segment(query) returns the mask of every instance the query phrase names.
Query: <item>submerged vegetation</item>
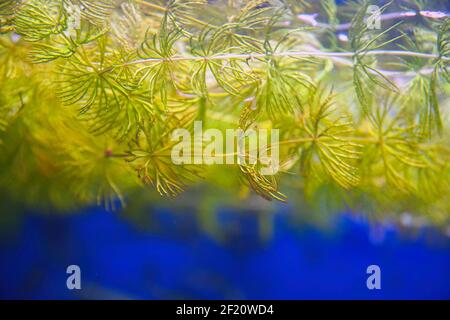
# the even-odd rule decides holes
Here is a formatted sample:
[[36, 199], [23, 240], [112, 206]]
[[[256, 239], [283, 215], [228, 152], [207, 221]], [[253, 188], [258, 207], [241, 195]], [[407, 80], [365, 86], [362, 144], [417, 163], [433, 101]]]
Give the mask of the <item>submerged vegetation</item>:
[[[450, 41], [447, 1], [376, 1], [381, 8], [380, 29], [369, 27], [367, 17], [370, 1], [347, 1], [340, 7], [334, 1], [290, 0], [147, 0], [0, 0], [0, 190], [7, 196], [35, 206], [64, 209], [96, 203], [111, 207], [119, 201], [123, 204], [139, 189], [147, 185], [144, 197], [156, 202], [152, 187], [163, 197], [173, 197], [186, 190], [195, 190], [199, 205], [207, 213], [219, 199], [233, 203], [258, 195], [267, 200], [299, 202], [316, 211], [350, 208], [379, 218], [409, 212], [442, 225], [450, 222], [450, 155], [448, 126]], [[177, 128], [193, 129], [193, 122], [201, 120], [208, 128], [275, 128], [280, 130], [280, 173], [273, 177], [262, 176], [254, 165], [213, 166], [177, 165], [170, 160], [171, 134]]]

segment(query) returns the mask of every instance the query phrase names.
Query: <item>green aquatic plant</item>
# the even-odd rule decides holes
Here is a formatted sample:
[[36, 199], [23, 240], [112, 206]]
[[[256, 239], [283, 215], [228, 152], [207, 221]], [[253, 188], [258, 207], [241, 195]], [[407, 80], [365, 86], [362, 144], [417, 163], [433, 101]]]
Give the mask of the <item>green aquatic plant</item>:
[[[188, 189], [204, 195], [198, 206], [208, 212], [221, 197], [230, 203], [251, 198], [253, 193], [267, 200], [300, 202], [314, 210], [335, 210], [347, 207], [379, 217], [411, 212], [442, 225], [450, 221], [450, 184], [448, 119], [450, 40], [446, 1], [379, 1], [381, 29], [372, 28], [367, 20], [370, 1], [348, 1], [341, 7], [332, 1], [251, 0], [247, 1], [161, 0], [0, 0], [0, 188], [7, 196], [35, 206], [64, 209], [98, 203], [112, 209], [119, 199], [123, 206], [128, 198], [146, 185], [152, 186], [163, 197], [174, 197]], [[172, 132], [180, 127], [192, 131], [195, 121], [202, 121], [206, 127], [221, 130], [263, 128], [280, 130], [280, 172], [275, 176], [263, 176], [255, 165], [178, 165], [171, 161]]]

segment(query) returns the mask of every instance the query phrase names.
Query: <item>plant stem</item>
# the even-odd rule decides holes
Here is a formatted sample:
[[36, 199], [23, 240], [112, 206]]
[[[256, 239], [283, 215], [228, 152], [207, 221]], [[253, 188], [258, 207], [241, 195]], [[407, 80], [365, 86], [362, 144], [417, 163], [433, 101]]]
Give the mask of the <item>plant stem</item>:
[[[157, 62], [178, 61], [201, 61], [222, 60], [243, 59], [241, 60], [258, 59], [262, 59], [272, 57], [323, 57], [336, 58], [353, 57], [358, 53], [352, 52], [328, 52], [316, 50], [312, 51], [298, 51], [274, 53], [271, 55], [261, 53], [251, 54], [225, 54], [210, 56], [175, 56], [168, 58], [151, 58], [132, 61], [119, 66], [126, 66], [130, 65]], [[426, 59], [437, 59], [439, 57], [445, 61], [450, 61], [450, 57], [441, 57], [436, 54], [432, 54], [409, 51], [387, 50], [375, 50], [363, 53], [366, 56], [404, 56], [421, 58]]]
[[152, 9], [164, 12], [168, 11], [167, 10], [167, 8], [160, 6], [159, 5], [148, 2], [137, 0], [136, 2], [139, 4], [143, 5]]

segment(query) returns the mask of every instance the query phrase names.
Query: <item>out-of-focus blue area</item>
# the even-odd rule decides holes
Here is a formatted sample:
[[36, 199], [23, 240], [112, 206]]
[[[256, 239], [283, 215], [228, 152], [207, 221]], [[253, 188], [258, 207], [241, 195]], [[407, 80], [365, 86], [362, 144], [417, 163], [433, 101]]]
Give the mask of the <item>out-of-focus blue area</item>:
[[[406, 236], [393, 226], [374, 227], [345, 215], [338, 219], [333, 232], [325, 232], [313, 226], [293, 224], [288, 208], [281, 208], [275, 216], [272, 237], [262, 242], [256, 218], [250, 213], [222, 212], [220, 222], [224, 237], [220, 242], [205, 234], [199, 227], [193, 213], [175, 214], [165, 211], [154, 213], [150, 219], [155, 227], [149, 229], [139, 228], [115, 213], [93, 210], [80, 214], [68, 216], [28, 214], [19, 229], [0, 235], [0, 299], [114, 299], [118, 298], [167, 299], [450, 299], [450, 238], [429, 229], [423, 229], [413, 237]], [[366, 268], [373, 264], [380, 265], [382, 273], [382, 291], [369, 291], [366, 286]], [[80, 265], [82, 273], [82, 291], [69, 291], [66, 286], [66, 268], [70, 265]], [[380, 6], [388, 1], [372, 1]]]
[[[188, 212], [184, 215], [174, 215], [168, 212], [159, 212], [152, 217], [158, 224], [157, 231], [143, 231], [114, 213], [94, 211], [72, 216], [54, 216], [28, 215], [19, 232], [0, 238], [0, 298], [42, 299], [57, 298], [67, 299], [80, 298], [112, 299], [120, 298], [171, 299], [235, 299], [239, 298], [254, 299], [349, 299], [413, 299], [420, 298], [450, 299], [450, 242], [448, 237], [438, 236], [435, 232], [423, 231], [415, 237], [405, 238], [392, 228], [384, 232], [374, 232], [366, 223], [358, 222], [346, 215], [339, 219], [334, 233], [322, 232], [311, 226], [300, 226], [292, 224], [285, 209], [281, 209], [275, 219], [272, 239], [261, 243], [256, 221], [249, 215], [238, 215], [232, 212], [222, 212], [225, 234], [229, 235], [221, 242], [212, 239], [199, 230], [195, 221]], [[66, 267], [73, 264], [80, 265], [82, 272], [82, 290], [74, 292], [66, 289]], [[369, 291], [366, 287], [366, 267], [372, 264], [380, 265], [382, 272], [382, 291]]]

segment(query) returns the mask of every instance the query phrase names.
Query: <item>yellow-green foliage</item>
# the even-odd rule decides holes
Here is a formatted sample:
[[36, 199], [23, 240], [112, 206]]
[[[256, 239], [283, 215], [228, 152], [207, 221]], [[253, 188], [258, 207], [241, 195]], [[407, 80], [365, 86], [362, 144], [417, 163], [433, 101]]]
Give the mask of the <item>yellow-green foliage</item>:
[[[62, 209], [99, 203], [109, 207], [146, 185], [153, 186], [161, 196], [175, 196], [193, 187], [206, 199], [198, 205], [204, 208], [213, 206], [208, 190], [235, 203], [249, 197], [253, 191], [268, 200], [309, 201], [311, 208], [352, 208], [380, 216], [408, 211], [441, 223], [450, 221], [448, 108], [449, 96], [449, 20], [444, 16], [422, 16], [385, 19], [381, 30], [370, 30], [365, 22], [368, 1], [349, 1], [342, 9], [332, 1], [291, 1], [115, 0], [0, 0], [0, 189], [9, 196], [29, 204]], [[208, 128], [278, 128], [281, 134], [280, 151], [282, 170], [276, 177], [263, 177], [254, 166], [176, 166], [170, 160], [171, 132], [177, 128], [192, 129], [194, 120], [202, 120]], [[403, 1], [400, 7], [394, 1], [381, 9], [386, 13], [414, 10], [443, 10], [444, 1]], [[78, 28], [72, 27], [70, 4], [81, 8]]]

